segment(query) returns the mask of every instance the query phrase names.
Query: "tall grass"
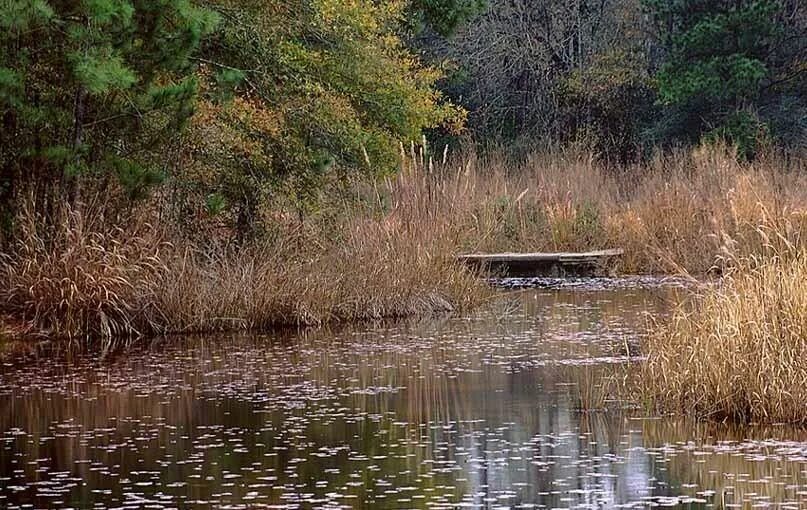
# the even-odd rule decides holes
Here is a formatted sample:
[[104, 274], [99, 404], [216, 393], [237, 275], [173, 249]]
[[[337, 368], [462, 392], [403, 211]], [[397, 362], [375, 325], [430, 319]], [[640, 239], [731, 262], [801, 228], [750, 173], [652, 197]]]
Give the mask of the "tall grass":
[[703, 418], [763, 423], [790, 422], [807, 424], [807, 249], [794, 247], [789, 252], [744, 260], [738, 263], [718, 287], [712, 288], [697, 297], [693, 306], [679, 308], [670, 322], [662, 325], [650, 336], [645, 346], [648, 358], [644, 366], [641, 382], [645, 399], [660, 409], [685, 412]]
[[189, 246], [168, 259], [164, 280], [153, 297], [155, 309], [159, 310], [161, 328], [172, 331], [203, 331], [213, 329], [260, 329], [278, 325], [320, 324], [324, 322], [375, 319], [468, 309], [487, 297], [490, 291], [470, 272], [456, 262], [439, 231], [409, 231], [383, 221], [354, 219], [342, 226], [339, 239], [288, 234], [270, 243], [258, 243], [235, 249], [219, 249], [207, 252]]
[[581, 251], [598, 248], [623, 247], [627, 253], [619, 270], [632, 273], [675, 272], [703, 273], [723, 267], [726, 252], [756, 254], [761, 247], [756, 231], [758, 225], [791, 225], [784, 233], [794, 243], [804, 243], [807, 221], [802, 213], [807, 205], [807, 165], [804, 160], [772, 156], [750, 163], [739, 162], [729, 150], [716, 148], [661, 154], [646, 164], [627, 167], [609, 167], [588, 154], [562, 152], [536, 154], [517, 165], [495, 155], [482, 160], [472, 156], [463, 158], [458, 164], [427, 172], [414, 172], [416, 182], [405, 173], [398, 182], [437, 202], [438, 215], [449, 215], [461, 234], [457, 248], [463, 251]]
[[103, 218], [77, 212], [63, 206], [50, 213], [59, 220], [54, 225], [43, 218], [35, 201], [31, 199], [26, 202], [17, 218], [14, 244], [9, 253], [0, 254], [0, 297], [3, 312], [23, 325], [23, 330], [57, 336], [72, 336], [78, 334], [108, 337], [136, 335], [141, 333], [152, 311], [148, 297], [157, 291], [160, 279], [166, 272], [163, 256], [165, 245], [148, 225], [130, 225], [126, 228], [107, 224]]
[[545, 251], [622, 247], [627, 251], [619, 269], [624, 272], [704, 272], [730, 264], [724, 253], [758, 254], [779, 241], [779, 236], [764, 243], [756, 233], [758, 224], [776, 226], [782, 242], [801, 247], [805, 242], [807, 178], [804, 161], [774, 156], [751, 163], [740, 163], [726, 150], [667, 153], [643, 165], [617, 169], [597, 162], [592, 155], [566, 151], [536, 154], [517, 165], [502, 157], [461, 154], [435, 162], [412, 148], [399, 175], [375, 184], [359, 183], [324, 194], [317, 211], [303, 219], [278, 204], [262, 212], [272, 234], [248, 243], [231, 243], [218, 233], [189, 238], [185, 228], [159, 220], [160, 199], [142, 205], [126, 221], [110, 220], [100, 210], [56, 208], [45, 222], [36, 203], [31, 201], [18, 214], [13, 244], [0, 259], [0, 312], [31, 331], [60, 336], [134, 336], [170, 332], [265, 328], [275, 326], [369, 319], [467, 309], [485, 300], [491, 293], [477, 277], [453, 258], [461, 252], [518, 250]]
[[156, 333], [269, 328], [280, 325], [313, 325], [334, 321], [350, 321], [464, 310], [478, 304], [492, 293], [480, 279], [453, 258], [453, 241], [446, 222], [430, 222], [425, 229], [399, 210], [413, 210], [413, 204], [400, 203], [383, 217], [357, 209], [343, 215], [338, 224], [305, 228], [290, 220], [271, 238], [236, 245], [209, 238], [210, 245], [192, 241], [171, 233], [175, 227], [142, 222], [110, 227], [99, 212], [89, 207], [78, 211], [65, 207], [50, 212], [50, 222], [41, 217], [35, 203], [29, 202], [18, 214], [14, 245], [0, 259], [0, 311], [28, 333], [60, 337], [137, 337]]

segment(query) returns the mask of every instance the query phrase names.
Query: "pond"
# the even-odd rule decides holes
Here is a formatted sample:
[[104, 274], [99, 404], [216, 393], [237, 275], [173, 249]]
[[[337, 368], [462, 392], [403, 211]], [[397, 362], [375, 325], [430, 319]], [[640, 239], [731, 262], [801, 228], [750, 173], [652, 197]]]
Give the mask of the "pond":
[[644, 280], [622, 280], [610, 285], [595, 281], [559, 288], [531, 288], [503, 291], [501, 301], [473, 315], [262, 335], [220, 335], [163, 338], [104, 358], [60, 356], [6, 363], [0, 370], [0, 508], [645, 508], [665, 505], [682, 508], [807, 508], [807, 433], [784, 427], [761, 429], [699, 424], [669, 417], [647, 417], [641, 410], [605, 400], [604, 383], [629, 376], [635, 367], [640, 335], [649, 322], [666, 314], [680, 289]]

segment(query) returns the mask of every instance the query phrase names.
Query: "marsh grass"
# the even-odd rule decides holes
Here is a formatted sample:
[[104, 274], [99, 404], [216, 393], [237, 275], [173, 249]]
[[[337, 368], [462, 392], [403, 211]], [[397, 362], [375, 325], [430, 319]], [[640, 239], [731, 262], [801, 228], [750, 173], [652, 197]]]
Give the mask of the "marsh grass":
[[765, 241], [756, 233], [759, 225], [775, 227], [793, 244], [804, 243], [805, 221], [804, 210], [807, 203], [807, 173], [803, 160], [772, 156], [750, 163], [739, 162], [727, 149], [714, 148], [664, 154], [641, 166], [614, 168], [598, 163], [589, 155], [574, 153], [539, 154], [516, 166], [494, 156], [486, 160], [466, 158], [462, 171], [435, 177], [446, 192], [445, 214], [451, 214], [460, 225], [459, 249], [467, 251], [584, 251], [592, 249], [622, 247], [626, 253], [618, 270], [627, 273], [686, 273], [701, 275], [711, 270], [722, 271], [727, 263], [725, 254], [758, 254], [765, 249]]
[[649, 337], [644, 348], [648, 356], [639, 383], [644, 399], [658, 410], [681, 412], [705, 419], [763, 423], [807, 423], [807, 289], [807, 249], [793, 245], [773, 246], [784, 241], [785, 233], [760, 231], [759, 235], [770, 241], [764, 255], [739, 258], [718, 286], [708, 288], [677, 309], [670, 321], [659, 325]]
[[635, 360], [627, 359], [622, 363], [588, 364], [571, 365], [563, 367], [564, 379], [569, 381], [569, 391], [576, 409], [583, 413], [594, 413], [622, 409], [633, 405], [633, 400], [629, 396], [629, 388], [633, 385], [631, 368]]
[[228, 249], [220, 249], [207, 254], [189, 247], [169, 260], [164, 280], [155, 296], [155, 309], [160, 311], [162, 328], [171, 331], [199, 331], [237, 329], [264, 329], [279, 325], [315, 325], [335, 321], [350, 321], [419, 315], [465, 310], [487, 298], [490, 292], [473, 273], [458, 265], [435, 232], [414, 235], [393, 231], [376, 221], [364, 221], [345, 227], [340, 240], [310, 240], [300, 239]]
[[424, 230], [399, 210], [416, 206], [401, 202], [384, 216], [354, 210], [337, 224], [304, 228], [291, 221], [272, 237], [239, 244], [212, 241], [207, 244], [185, 240], [171, 231], [174, 227], [145, 222], [130, 222], [124, 226], [109, 226], [98, 211], [88, 208], [77, 211], [64, 206], [50, 212], [51, 222], [41, 217], [36, 203], [30, 200], [18, 216], [14, 243], [0, 261], [0, 299], [2, 310], [26, 335], [74, 338], [101, 338], [108, 344], [112, 339], [166, 333], [258, 329], [290, 325], [295, 326], [453, 312], [476, 306], [493, 293], [477, 275], [454, 260], [452, 236], [445, 222], [432, 221]]
[[582, 412], [595, 412], [607, 410], [608, 400], [614, 396], [611, 392], [611, 375], [606, 371], [611, 367], [594, 367], [587, 365], [575, 367], [570, 371], [572, 383], [570, 388], [572, 397], [576, 403], [576, 408]]
[[[0, 313], [10, 316], [19, 330], [52, 336], [91, 337], [147, 336], [154, 333], [267, 328], [279, 325], [306, 325], [465, 310], [483, 303], [493, 294], [475, 274], [455, 261], [457, 253], [477, 251], [570, 251], [622, 247], [627, 252], [618, 270], [631, 273], [684, 272], [698, 275], [713, 269], [722, 271], [734, 263], [728, 255], [761, 255], [780, 245], [804, 246], [807, 179], [803, 160], [773, 156], [742, 164], [724, 148], [668, 153], [640, 166], [613, 168], [584, 153], [564, 151], [536, 154], [519, 164], [495, 154], [484, 157], [469, 153], [431, 157], [413, 147], [403, 151], [404, 167], [398, 175], [376, 183], [342, 183], [324, 192], [317, 206], [303, 218], [283, 204], [271, 204], [261, 213], [270, 233], [250, 241], [234, 241], [217, 227], [191, 237], [187, 232], [210, 227], [202, 223], [178, 226], [160, 213], [167, 199], [158, 195], [126, 216], [103, 214], [103, 207], [50, 208], [48, 222], [33, 199], [18, 214], [13, 240], [0, 261]], [[777, 235], [759, 236], [761, 225]]]
[[165, 245], [148, 225], [130, 225], [127, 229], [107, 224], [102, 218], [61, 207], [51, 213], [58, 219], [54, 224], [44, 220], [35, 201], [31, 199], [25, 203], [17, 219], [17, 231], [11, 250], [0, 258], [0, 294], [4, 312], [14, 318], [23, 330], [57, 336], [70, 336], [81, 333], [106, 337], [140, 335], [149, 314], [147, 296], [156, 291], [160, 276], [166, 272], [162, 257]]
[[803, 251], [800, 256], [787, 260], [774, 258], [735, 272], [726, 279], [721, 287], [698, 297], [694, 310], [677, 312], [672, 321], [654, 334], [646, 347], [649, 355], [643, 382], [653, 401], [663, 408], [684, 411], [704, 418], [737, 420], [743, 422], [807, 422], [807, 328], [807, 268]]

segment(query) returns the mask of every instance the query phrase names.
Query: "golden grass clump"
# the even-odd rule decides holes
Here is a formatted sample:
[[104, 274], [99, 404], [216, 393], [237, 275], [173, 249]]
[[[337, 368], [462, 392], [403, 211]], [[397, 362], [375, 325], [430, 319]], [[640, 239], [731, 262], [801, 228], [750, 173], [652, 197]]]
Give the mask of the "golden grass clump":
[[477, 277], [456, 262], [432, 231], [404, 233], [382, 222], [366, 219], [344, 227], [339, 240], [293, 236], [231, 249], [218, 249], [208, 254], [196, 248], [186, 248], [183, 253], [174, 253], [167, 263], [166, 277], [152, 297], [163, 330], [181, 332], [241, 329], [261, 329], [281, 325], [313, 325], [336, 321], [353, 321], [429, 314], [467, 309], [487, 297], [490, 291]]
[[433, 221], [420, 226], [429, 210], [426, 204], [409, 202], [421, 197], [401, 194], [386, 215], [358, 209], [342, 211], [336, 224], [302, 226], [291, 220], [280, 226], [275, 236], [239, 243], [190, 241], [171, 233], [172, 227], [133, 223], [122, 227], [108, 225], [96, 211], [61, 207], [51, 213], [49, 222], [40, 216], [34, 203], [29, 202], [17, 217], [14, 246], [0, 257], [0, 312], [22, 332], [57, 337], [134, 337], [162, 333], [249, 329], [374, 319], [463, 310], [481, 302], [492, 292], [482, 280], [454, 259], [454, 236], [449, 222]]
[[28, 201], [18, 216], [15, 240], [9, 253], [0, 254], [0, 297], [3, 312], [22, 324], [22, 330], [58, 336], [73, 336], [82, 334], [107, 337], [138, 335], [146, 328], [151, 310], [149, 297], [156, 291], [160, 276], [166, 271], [160, 254], [166, 246], [146, 224], [124, 229], [106, 224], [102, 218], [89, 219], [93, 214], [79, 213], [61, 205], [52, 215], [58, 220], [48, 224], [37, 211], [35, 202]]
[[807, 250], [794, 248], [787, 254], [741, 260], [719, 285], [703, 292], [689, 308], [680, 307], [669, 322], [662, 325], [649, 337], [644, 348], [648, 356], [642, 372], [641, 384], [645, 399], [659, 409], [685, 413], [708, 419], [766, 423], [807, 423]]
[[[385, 192], [394, 198], [404, 192], [415, 197], [430, 213], [423, 226], [437, 218], [452, 222], [451, 232], [457, 232], [455, 252], [535, 251], [576, 251], [620, 247], [627, 252], [617, 270], [626, 273], [690, 273], [699, 276], [713, 269], [722, 270], [725, 252], [759, 254], [762, 240], [755, 232], [758, 225], [778, 226], [789, 242], [804, 243], [805, 215], [798, 220], [807, 203], [807, 175], [803, 159], [772, 155], [750, 162], [739, 162], [730, 150], [718, 146], [660, 154], [647, 163], [617, 168], [597, 161], [591, 155], [565, 151], [536, 154], [520, 162], [512, 162], [498, 154], [484, 156], [461, 155], [447, 165], [411, 165]], [[418, 208], [411, 213], [423, 216]]]

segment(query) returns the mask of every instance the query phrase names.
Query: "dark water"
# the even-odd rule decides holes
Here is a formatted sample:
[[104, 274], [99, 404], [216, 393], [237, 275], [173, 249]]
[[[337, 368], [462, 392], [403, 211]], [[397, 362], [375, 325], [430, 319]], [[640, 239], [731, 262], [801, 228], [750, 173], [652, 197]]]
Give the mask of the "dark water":
[[[673, 291], [632, 285], [609, 290], [529, 290], [512, 293], [491, 309], [473, 316], [280, 335], [168, 339], [102, 360], [46, 361], [8, 364], [0, 370], [0, 508], [647, 508], [662, 505], [683, 508], [807, 508], [807, 434], [785, 428], [758, 430], [702, 425], [665, 418], [642, 418], [642, 413], [606, 400], [603, 388], [631, 373], [628, 356], [637, 354], [638, 337], [650, 317], [666, 313]], [[609, 407], [610, 411], [581, 412], [581, 408]]]

